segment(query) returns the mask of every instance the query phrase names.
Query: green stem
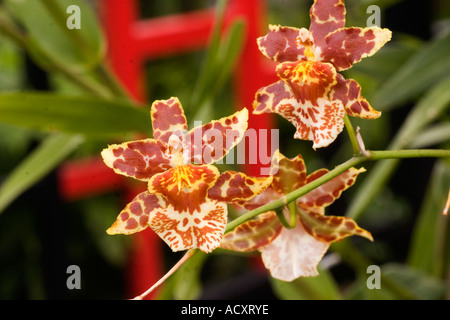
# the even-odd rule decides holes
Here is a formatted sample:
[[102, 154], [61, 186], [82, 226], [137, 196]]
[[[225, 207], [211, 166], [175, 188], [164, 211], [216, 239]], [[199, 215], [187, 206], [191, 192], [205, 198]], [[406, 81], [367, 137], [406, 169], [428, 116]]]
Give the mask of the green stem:
[[409, 149], [405, 150], [394, 150], [372, 151], [368, 151], [369, 156], [369, 160], [395, 159], [412, 158], [418, 158], [431, 157], [435, 158], [450, 157], [450, 150], [434, 149]]
[[356, 137], [356, 133], [353, 127], [349, 117], [347, 114], [345, 114], [344, 119], [344, 121], [345, 127], [349, 136], [352, 147], [353, 153], [355, 156], [360, 154], [361, 150]]
[[440, 157], [450, 157], [450, 150], [420, 149], [418, 150], [398, 150], [376, 151], [367, 151], [365, 155], [356, 156], [344, 163], [338, 166], [324, 175], [313, 181], [287, 194], [283, 197], [248, 212], [227, 224], [225, 232], [229, 232], [239, 225], [265, 212], [274, 210], [291, 202], [329, 181], [345, 171], [366, 161], [371, 160], [393, 159], [400, 158]]

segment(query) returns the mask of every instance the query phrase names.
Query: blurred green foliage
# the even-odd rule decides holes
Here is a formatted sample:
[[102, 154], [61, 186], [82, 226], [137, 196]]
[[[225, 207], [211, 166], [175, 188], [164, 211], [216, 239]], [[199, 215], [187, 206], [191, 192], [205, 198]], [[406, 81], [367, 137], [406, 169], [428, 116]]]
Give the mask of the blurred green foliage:
[[[59, 198], [56, 182], [57, 168], [64, 160], [96, 155], [113, 139], [125, 141], [137, 131], [151, 133], [147, 110], [127, 100], [115, 85], [104, 81], [104, 59], [106, 43], [95, 14], [86, 1], [75, 1], [83, 7], [83, 30], [77, 38], [70, 37], [61, 25], [61, 9], [74, 1], [56, 0], [45, 2], [4, 0], [0, 8], [0, 209], [0, 299], [121, 298], [126, 296], [125, 273], [130, 244], [128, 237], [108, 237], [104, 231], [114, 220], [124, 203], [121, 192], [111, 192], [72, 202], [65, 202]], [[197, 255], [186, 263], [165, 285], [160, 293], [160, 299], [229, 298], [329, 299], [443, 299], [449, 296], [448, 280], [450, 276], [449, 220], [442, 212], [450, 185], [450, 160], [419, 159], [366, 163], [367, 173], [329, 209], [328, 214], [346, 214], [358, 219], [358, 223], [374, 235], [374, 244], [352, 238], [332, 246], [322, 265], [320, 277], [300, 279], [287, 283], [272, 279], [264, 272], [255, 271], [255, 255], [240, 255], [217, 249], [211, 256]], [[351, 119], [355, 126], [359, 126], [367, 148], [376, 149], [423, 147], [449, 149], [449, 96], [450, 10], [448, 2], [436, 0], [416, 5], [408, 0], [347, 0], [347, 26], [364, 26], [367, 18], [366, 7], [375, 4], [382, 9], [382, 26], [393, 30], [393, 40], [377, 54], [345, 72], [345, 77], [357, 80], [363, 88], [363, 94], [384, 116], [372, 121]], [[245, 21], [237, 21], [222, 38], [216, 33], [208, 50], [161, 58], [146, 63], [147, 91], [153, 100], [178, 95], [186, 110], [187, 118], [205, 121], [218, 118], [234, 110], [231, 77], [242, 46]], [[294, 128], [282, 118], [276, 117], [280, 133], [280, 147], [287, 156], [302, 154], [310, 171], [323, 167], [331, 168], [349, 158], [351, 147], [344, 132], [327, 150], [313, 151], [308, 143], [292, 139]], [[267, 0], [267, 23], [308, 28], [310, 0]], [[217, 3], [220, 18], [225, 1], [140, 1], [141, 16], [147, 18], [201, 9]], [[82, 290], [70, 292], [65, 286], [66, 266], [78, 264], [83, 272]], [[382, 289], [369, 290], [366, 285], [368, 265], [379, 265], [382, 273]], [[164, 268], [169, 269], [179, 257], [165, 249]]]

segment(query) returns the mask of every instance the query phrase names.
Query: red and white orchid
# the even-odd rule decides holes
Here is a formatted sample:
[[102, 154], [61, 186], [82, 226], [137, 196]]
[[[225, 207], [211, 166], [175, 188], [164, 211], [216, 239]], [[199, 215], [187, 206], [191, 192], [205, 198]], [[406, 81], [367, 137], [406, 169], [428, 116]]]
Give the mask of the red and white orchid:
[[105, 163], [117, 173], [147, 182], [149, 188], [135, 197], [118, 216], [116, 222], [107, 230], [107, 234], [131, 234], [150, 227], [175, 251], [197, 248], [207, 253], [220, 245], [227, 221], [227, 203], [246, 201], [265, 190], [271, 183], [272, 177], [253, 178], [231, 170], [220, 174], [218, 169], [210, 164], [223, 158], [242, 138], [247, 127], [248, 112], [245, 108], [228, 117], [197, 127], [187, 132], [187, 123], [181, 103], [176, 97], [168, 100], [157, 100], [151, 106], [151, 116], [154, 139], [143, 139], [110, 146], [101, 153]]
[[281, 115], [296, 127], [294, 138], [313, 141], [313, 149], [325, 147], [332, 143], [343, 129], [345, 114], [367, 119], [377, 118], [382, 114], [373, 109], [365, 98], [361, 97], [361, 86], [354, 80], [345, 78], [337, 72], [351, 68], [353, 64], [375, 53], [391, 39], [391, 31], [374, 26], [365, 28], [345, 27], [345, 16], [346, 12], [344, 0], [315, 0], [310, 11], [311, 24], [309, 29], [269, 25], [269, 32], [266, 36], [258, 38], [259, 49], [265, 56], [277, 63], [276, 72], [281, 80], [257, 91], [253, 107], [255, 114], [271, 112]]
[[[291, 281], [299, 277], [317, 276], [317, 266], [331, 243], [352, 235], [358, 235], [372, 240], [371, 234], [357, 225], [352, 219], [341, 216], [328, 216], [324, 215], [325, 208], [339, 198], [342, 192], [354, 184], [356, 177], [366, 169], [351, 168], [317, 188], [298, 198], [293, 207], [284, 206], [282, 215], [290, 216], [290, 210], [295, 210], [297, 220], [295, 226], [291, 229], [284, 227], [275, 211], [266, 212], [238, 226], [224, 236], [221, 246], [222, 248], [241, 252], [260, 251], [265, 265], [273, 277], [285, 281]], [[277, 173], [273, 177], [273, 183], [264, 192], [253, 198], [244, 205], [246, 209], [250, 210], [280, 198], [286, 194], [315, 180], [327, 173], [328, 169], [320, 169], [307, 176], [305, 164], [301, 155], [291, 159], [279, 154], [279, 165]]]

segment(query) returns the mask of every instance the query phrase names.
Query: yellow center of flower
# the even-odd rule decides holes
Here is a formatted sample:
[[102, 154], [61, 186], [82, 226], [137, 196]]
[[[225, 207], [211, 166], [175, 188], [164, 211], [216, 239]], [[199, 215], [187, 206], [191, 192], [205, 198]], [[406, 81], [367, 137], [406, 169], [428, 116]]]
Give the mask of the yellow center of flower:
[[168, 142], [169, 147], [168, 149], [169, 157], [171, 158], [172, 166], [175, 167], [183, 166], [184, 165], [183, 148], [182, 143], [180, 139], [177, 135], [171, 135]]
[[191, 192], [192, 190], [192, 185], [190, 177], [192, 176], [192, 172], [188, 166], [181, 165], [174, 168], [173, 175], [173, 180], [177, 182], [178, 190], [178, 192]]
[[303, 61], [299, 63], [291, 70], [290, 71], [291, 81], [297, 83], [301, 85], [309, 85], [314, 82], [317, 83], [320, 79], [318, 75], [317, 71], [315, 67], [315, 62], [311, 61]]
[[296, 44], [297, 48], [299, 48], [304, 47], [305, 49], [303, 53], [307, 59], [307, 60], [311, 61], [315, 61], [315, 57], [313, 45], [313, 39], [311, 34], [308, 29], [302, 28], [301, 28], [299, 32], [299, 35], [296, 40]]

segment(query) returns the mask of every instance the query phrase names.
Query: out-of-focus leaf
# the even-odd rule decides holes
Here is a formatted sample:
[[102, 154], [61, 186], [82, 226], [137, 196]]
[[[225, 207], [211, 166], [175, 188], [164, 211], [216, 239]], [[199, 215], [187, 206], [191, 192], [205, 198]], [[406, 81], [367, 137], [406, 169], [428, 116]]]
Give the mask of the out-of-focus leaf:
[[229, 28], [224, 39], [221, 35], [224, 14], [227, 2], [227, 0], [218, 1], [216, 17], [216, 22], [206, 56], [191, 99], [190, 107], [198, 109], [195, 115], [192, 119], [204, 121], [212, 115], [207, 113], [214, 109], [211, 105], [211, 101], [220, 91], [231, 73], [242, 50], [245, 28], [245, 22], [242, 20], [236, 20]]
[[38, 181], [53, 169], [76, 148], [82, 143], [83, 137], [79, 135], [55, 134], [48, 137], [24, 160], [18, 165], [2, 183], [0, 187], [0, 212], [4, 210], [13, 200], [29, 187]]
[[338, 287], [333, 277], [329, 271], [319, 268], [319, 275], [316, 277], [305, 277], [299, 278], [290, 282], [286, 282], [272, 278], [271, 279], [271, 283], [275, 293], [280, 299], [287, 300], [337, 300], [341, 298]]
[[450, 255], [450, 249], [448, 239], [450, 235], [450, 230], [449, 217], [442, 214], [444, 208], [446, 203], [450, 186], [450, 161], [441, 160], [436, 163], [429, 183], [427, 192], [415, 226], [411, 242], [408, 258], [408, 264], [412, 267], [440, 278], [445, 278], [448, 265], [448, 259]]
[[46, 131], [60, 131], [68, 133], [80, 133], [90, 137], [109, 138], [128, 133], [137, 132], [149, 133], [151, 128], [149, 111], [119, 100], [108, 100], [92, 97], [65, 96], [46, 93], [12, 93], [0, 95], [0, 122]]
[[[387, 149], [394, 150], [406, 148], [414, 141], [414, 137], [419, 134], [424, 127], [439, 117], [450, 104], [450, 78], [447, 77], [434, 87], [428, 91], [417, 103]], [[400, 161], [399, 159], [391, 159], [378, 162], [364, 179], [354, 196], [346, 214], [349, 217], [356, 219], [359, 217], [387, 182], [390, 177], [395, 170]]]
[[216, 75], [216, 80], [210, 82], [213, 86], [212, 93], [215, 93], [223, 87], [224, 83], [231, 73], [242, 51], [244, 35], [246, 26], [245, 21], [241, 20], [237, 20], [231, 25], [226, 37], [222, 42], [218, 55], [215, 67]]
[[[104, 55], [105, 50], [103, 36], [94, 12], [88, 3], [83, 0], [43, 0], [39, 1], [31, 0], [6, 0], [3, 2], [24, 27], [28, 35], [28, 39], [36, 49], [38, 48], [42, 51], [40, 54], [34, 50], [35, 58], [45, 64], [46, 57], [75, 69], [82, 69], [89, 68], [98, 63]], [[81, 29], [71, 29], [67, 28], [66, 21], [72, 14], [66, 12], [70, 5], [77, 5], [80, 9]]]
[[404, 103], [411, 101], [441, 80], [443, 78], [447, 76], [450, 70], [450, 61], [448, 58], [450, 55], [450, 32], [442, 37], [438, 38], [423, 46], [423, 48], [404, 64], [400, 68], [392, 77], [383, 84], [372, 98], [371, 103], [379, 107], [382, 112]]
[[411, 148], [423, 148], [439, 144], [450, 140], [450, 122], [445, 122], [441, 123], [431, 126], [416, 136], [413, 141], [410, 145]]
[[370, 300], [432, 300], [443, 299], [445, 294], [445, 284], [436, 278], [404, 265], [393, 263], [380, 266], [380, 288], [369, 289], [366, 282], [371, 273], [367, 273], [367, 278], [362, 277], [347, 291], [346, 299], [359, 300], [363, 299]]

